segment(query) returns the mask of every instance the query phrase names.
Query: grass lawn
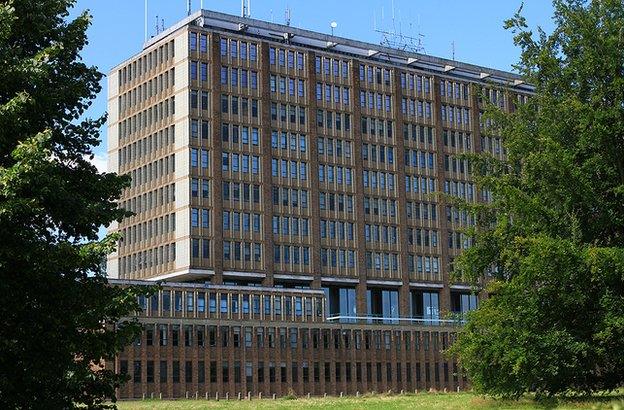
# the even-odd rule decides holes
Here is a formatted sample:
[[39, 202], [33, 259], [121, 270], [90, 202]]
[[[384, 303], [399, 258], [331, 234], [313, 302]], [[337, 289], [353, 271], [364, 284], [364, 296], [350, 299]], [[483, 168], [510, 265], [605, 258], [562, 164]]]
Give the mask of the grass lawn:
[[624, 395], [596, 396], [587, 399], [569, 400], [560, 400], [556, 403], [540, 404], [528, 399], [517, 401], [504, 401], [485, 398], [469, 393], [422, 393], [415, 395], [381, 395], [339, 398], [335, 397], [302, 399], [280, 399], [274, 400], [268, 399], [245, 401], [231, 400], [227, 401], [203, 400], [188, 400], [166, 401], [155, 400], [123, 401], [118, 403], [119, 410], [163, 410], [186, 409], [192, 410], [205, 409], [302, 409], [310, 408], [355, 409], [489, 409], [579, 409], [624, 410]]

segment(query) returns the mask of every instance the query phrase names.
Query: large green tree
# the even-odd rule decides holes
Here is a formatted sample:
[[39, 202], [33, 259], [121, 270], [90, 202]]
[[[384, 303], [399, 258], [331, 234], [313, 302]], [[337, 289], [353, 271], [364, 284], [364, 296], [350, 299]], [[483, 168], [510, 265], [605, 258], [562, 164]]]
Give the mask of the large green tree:
[[81, 61], [80, 52], [87, 43], [86, 31], [91, 17], [85, 12], [70, 20], [68, 12], [74, 5], [74, 0], [1, 0], [0, 8], [0, 408], [66, 408], [81, 404], [97, 406], [105, 399], [114, 397], [114, 388], [124, 379], [111, 371], [93, 368], [102, 358], [109, 359], [134, 337], [138, 328], [136, 323], [117, 326], [119, 319], [137, 310], [136, 290], [109, 286], [100, 265], [103, 256], [110, 252], [115, 238], [98, 241], [98, 228], [124, 216], [126, 212], [117, 208], [116, 201], [129, 179], [109, 173], [100, 174], [90, 162], [93, 147], [99, 144], [99, 131], [106, 118], [80, 120], [100, 88], [101, 73]]
[[521, 60], [517, 68], [527, 81], [535, 86], [535, 93], [526, 104], [517, 104], [510, 114], [490, 107], [485, 114], [493, 121], [487, 132], [502, 136], [507, 159], [500, 161], [486, 154], [471, 157], [477, 185], [492, 192], [493, 201], [489, 205], [472, 208], [480, 221], [472, 232], [476, 243], [457, 260], [456, 274], [466, 280], [481, 282], [485, 272], [491, 297], [473, 314], [451, 350], [459, 359], [477, 390], [489, 394], [516, 397], [526, 392], [534, 392], [542, 396], [616, 388], [624, 383], [624, 5], [621, 0], [557, 0], [553, 2], [555, 28], [551, 34], [531, 32], [520, 12], [505, 25], [515, 33], [515, 44], [521, 47]]

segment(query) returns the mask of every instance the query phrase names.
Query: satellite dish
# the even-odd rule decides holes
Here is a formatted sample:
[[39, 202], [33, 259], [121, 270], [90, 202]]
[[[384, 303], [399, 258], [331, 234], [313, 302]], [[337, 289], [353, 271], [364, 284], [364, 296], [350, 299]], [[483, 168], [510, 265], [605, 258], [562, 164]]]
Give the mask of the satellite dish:
[[336, 28], [338, 26], [337, 22], [333, 21], [330, 23], [331, 28]]

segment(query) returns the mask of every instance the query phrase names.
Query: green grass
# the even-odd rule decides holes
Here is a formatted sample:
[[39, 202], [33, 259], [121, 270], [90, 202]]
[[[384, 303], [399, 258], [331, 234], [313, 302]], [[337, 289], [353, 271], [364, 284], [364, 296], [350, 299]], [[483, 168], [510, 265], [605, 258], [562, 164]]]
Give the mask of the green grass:
[[119, 410], [163, 410], [186, 409], [190, 410], [207, 409], [302, 409], [315, 408], [350, 409], [354, 410], [365, 409], [448, 409], [520, 409], [524, 410], [537, 409], [577, 410], [579, 409], [624, 410], [624, 395], [613, 395], [593, 396], [588, 398], [568, 399], [560, 399], [555, 402], [547, 403], [537, 403], [529, 398], [516, 401], [508, 401], [486, 398], [470, 393], [421, 393], [414, 395], [368, 395], [360, 397], [340, 397], [285, 399], [285, 398], [274, 400], [268, 399], [245, 401], [231, 400], [227, 401], [203, 400], [182, 400], [168, 401], [164, 400], [122, 401], [118, 403]]

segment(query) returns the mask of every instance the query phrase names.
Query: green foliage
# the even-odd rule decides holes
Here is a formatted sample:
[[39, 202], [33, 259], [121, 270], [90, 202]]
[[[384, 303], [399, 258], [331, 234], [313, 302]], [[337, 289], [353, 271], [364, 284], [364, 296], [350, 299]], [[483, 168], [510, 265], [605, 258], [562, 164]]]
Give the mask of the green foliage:
[[126, 216], [126, 211], [117, 208], [116, 201], [129, 179], [112, 174], [100, 174], [90, 162], [93, 147], [99, 144], [99, 131], [106, 118], [79, 120], [100, 89], [102, 74], [82, 62], [79, 53], [87, 42], [86, 33], [91, 17], [85, 13], [70, 21], [68, 12], [75, 0], [0, 0], [0, 296], [0, 408], [66, 408], [81, 404], [96, 407], [105, 399], [114, 397], [114, 389], [124, 378], [110, 371], [94, 368], [103, 359], [110, 359], [136, 336], [139, 326], [137, 322], [119, 323], [119, 319], [138, 310], [137, 299], [140, 289], [108, 286], [105, 273], [101, 269], [102, 258], [112, 251], [117, 238], [110, 237], [98, 242], [98, 228]]
[[527, 81], [535, 86], [535, 96], [509, 114], [490, 106], [485, 114], [496, 124], [488, 131], [501, 136], [508, 154], [504, 162], [485, 154], [472, 157], [477, 185], [491, 191], [494, 199], [487, 207], [470, 207], [480, 221], [473, 231], [475, 245], [456, 260], [456, 278], [479, 283], [485, 272], [491, 276], [487, 287], [492, 296], [473, 315], [450, 352], [458, 355], [477, 390], [494, 395], [517, 397], [526, 392], [535, 392], [541, 396], [578, 391], [587, 393], [601, 389], [611, 389], [624, 383], [624, 166], [624, 5], [620, 0], [555, 0], [554, 33], [548, 35], [540, 30], [536, 39], [519, 13], [505, 25], [515, 33], [515, 43], [522, 48], [521, 61], [517, 67]]

